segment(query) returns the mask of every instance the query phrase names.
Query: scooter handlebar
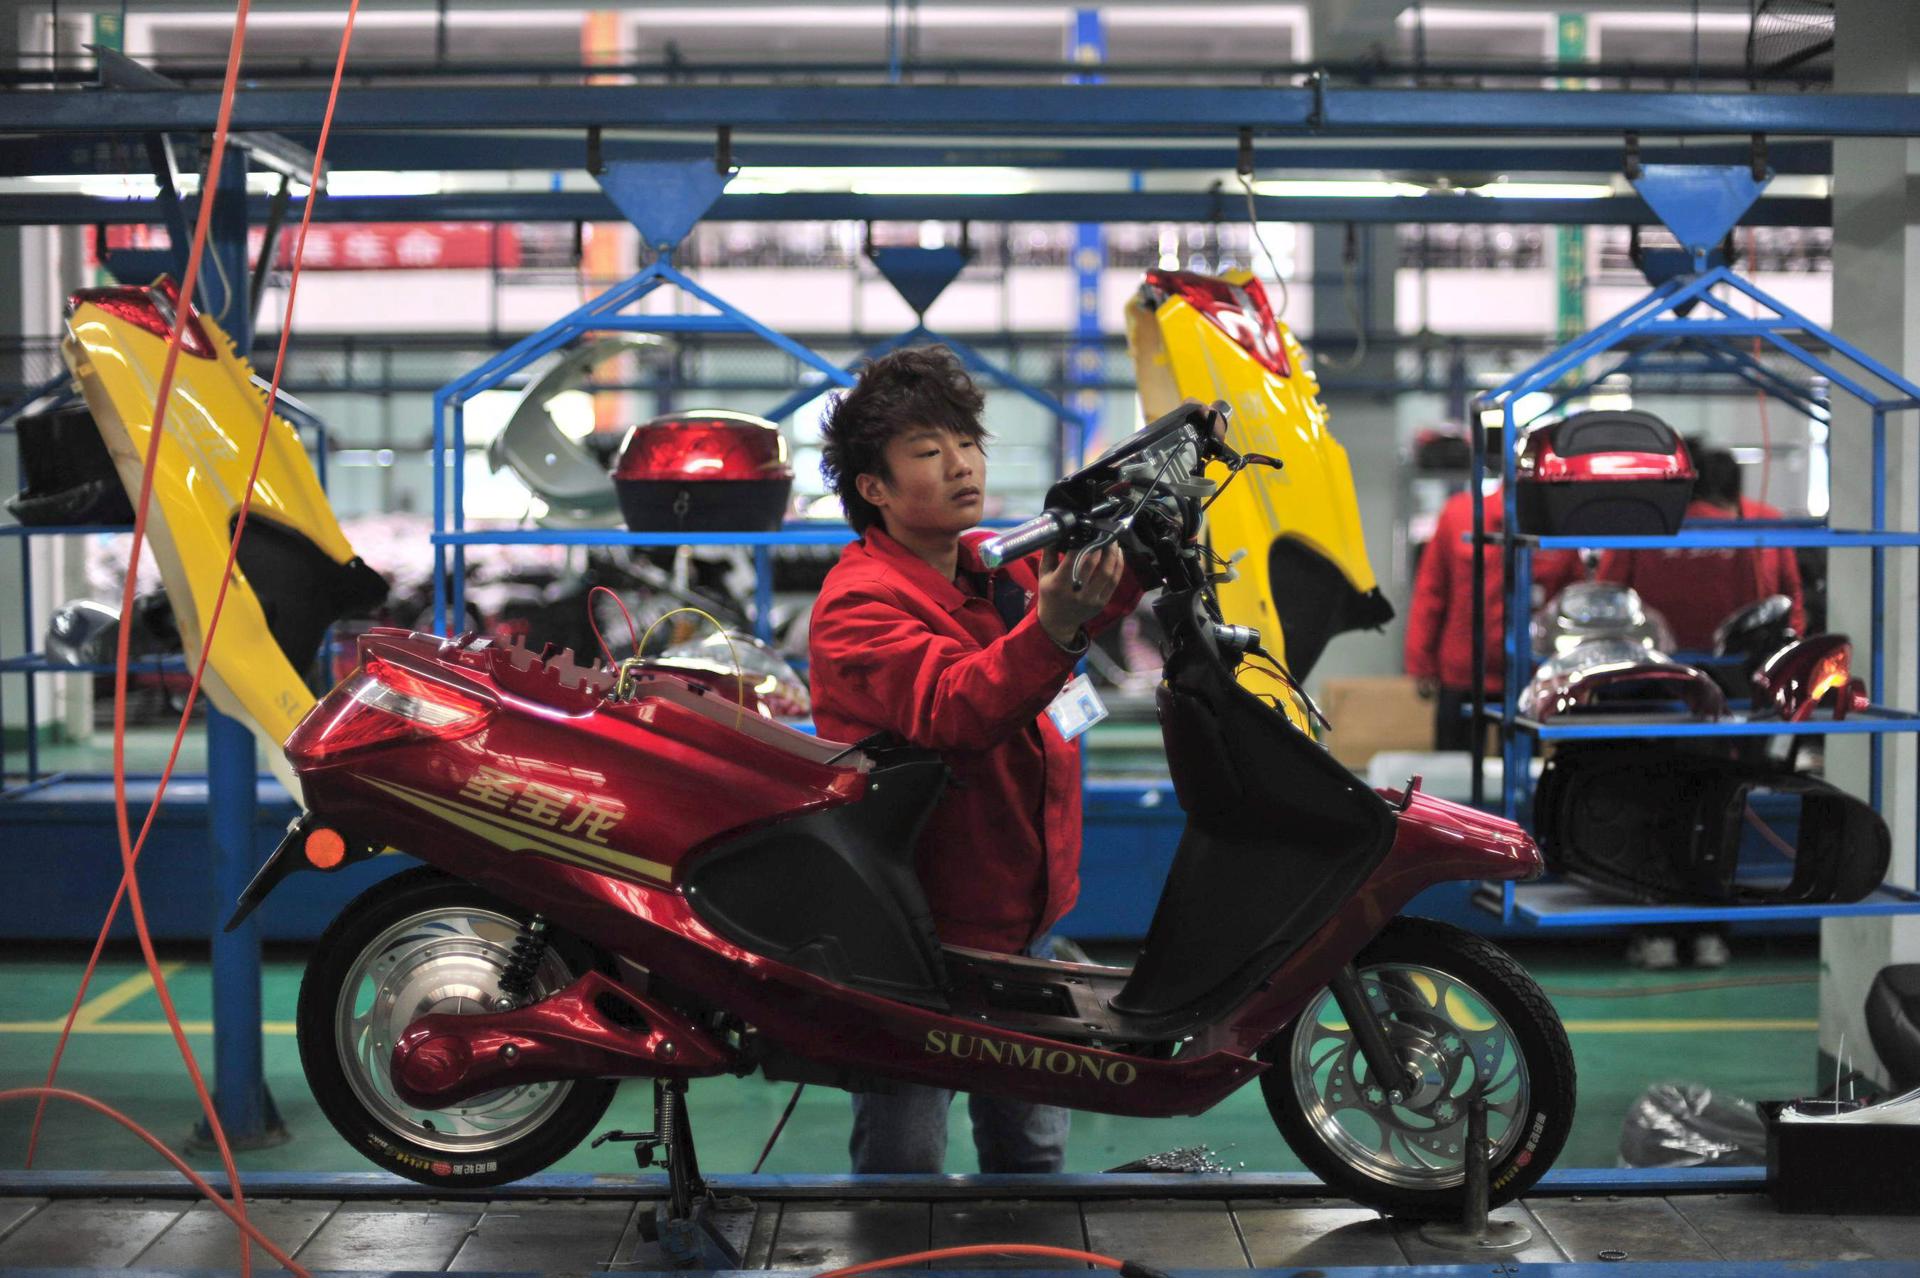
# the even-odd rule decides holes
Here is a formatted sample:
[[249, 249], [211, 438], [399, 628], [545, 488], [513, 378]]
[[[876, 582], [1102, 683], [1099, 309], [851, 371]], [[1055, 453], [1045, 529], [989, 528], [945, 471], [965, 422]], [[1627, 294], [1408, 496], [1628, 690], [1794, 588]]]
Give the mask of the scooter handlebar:
[[1059, 542], [1078, 520], [1070, 512], [1049, 510], [1015, 527], [995, 535], [980, 543], [979, 554], [983, 566], [990, 569], [997, 568], [1008, 562], [1050, 547]]

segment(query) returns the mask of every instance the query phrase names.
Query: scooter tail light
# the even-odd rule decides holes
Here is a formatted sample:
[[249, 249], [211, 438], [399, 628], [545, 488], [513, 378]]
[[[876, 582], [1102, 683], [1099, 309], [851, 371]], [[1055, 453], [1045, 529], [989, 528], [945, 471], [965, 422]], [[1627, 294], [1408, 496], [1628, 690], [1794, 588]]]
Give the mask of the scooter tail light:
[[[150, 287], [106, 287], [77, 290], [69, 297], [69, 311], [84, 305], [92, 305], [111, 316], [164, 339], [170, 337], [179, 304], [178, 285], [169, 277], [163, 277]], [[182, 331], [181, 348], [188, 354], [207, 359], [215, 357], [214, 347], [200, 324], [197, 312], [189, 309]]]
[[1814, 668], [1809, 677], [1805, 697], [1795, 708], [1791, 716], [1794, 721], [1805, 721], [1830, 693], [1838, 691], [1843, 695], [1835, 698], [1833, 707], [1836, 718], [1844, 718], [1848, 710], [1853, 708], [1852, 681], [1849, 649], [1842, 648], [1823, 658]]
[[464, 736], [484, 726], [494, 709], [487, 701], [378, 657], [368, 657], [362, 667], [322, 700], [287, 740], [286, 749], [291, 760], [309, 765], [392, 741], [423, 738], [446, 740]]

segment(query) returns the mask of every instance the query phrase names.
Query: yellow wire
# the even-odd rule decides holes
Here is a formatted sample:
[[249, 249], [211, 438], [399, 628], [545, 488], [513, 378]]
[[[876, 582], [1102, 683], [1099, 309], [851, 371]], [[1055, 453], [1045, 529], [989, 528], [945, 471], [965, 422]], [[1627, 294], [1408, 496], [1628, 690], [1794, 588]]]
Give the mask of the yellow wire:
[[639, 645], [639, 652], [644, 654], [649, 640], [657, 627], [668, 619], [683, 613], [691, 613], [708, 621], [720, 635], [727, 646], [733, 663], [736, 680], [736, 699], [737, 712], [735, 730], [739, 731], [744, 721], [744, 695], [746, 690], [743, 667], [730, 634], [722, 624], [710, 614], [699, 608], [690, 606], [682, 606], [673, 609], [657, 618], [644, 632]]

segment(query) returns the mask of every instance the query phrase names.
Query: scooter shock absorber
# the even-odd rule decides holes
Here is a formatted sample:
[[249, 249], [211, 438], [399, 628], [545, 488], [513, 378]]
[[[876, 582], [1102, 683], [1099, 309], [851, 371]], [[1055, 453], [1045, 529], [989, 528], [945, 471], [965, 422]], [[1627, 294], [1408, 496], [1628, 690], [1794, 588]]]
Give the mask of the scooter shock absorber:
[[549, 926], [543, 917], [536, 915], [519, 929], [506, 968], [500, 979], [500, 995], [495, 1004], [495, 1011], [504, 1011], [525, 1005], [529, 1000], [534, 980], [548, 949], [546, 938]]

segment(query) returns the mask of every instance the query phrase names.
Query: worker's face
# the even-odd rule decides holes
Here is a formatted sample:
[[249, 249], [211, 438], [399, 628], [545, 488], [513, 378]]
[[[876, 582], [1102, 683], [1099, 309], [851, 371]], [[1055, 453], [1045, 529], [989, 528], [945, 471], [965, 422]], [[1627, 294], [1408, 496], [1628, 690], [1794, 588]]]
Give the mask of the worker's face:
[[912, 427], [891, 438], [885, 448], [887, 475], [863, 474], [857, 480], [859, 493], [880, 510], [890, 534], [957, 535], [978, 524], [982, 515], [986, 474], [986, 456], [979, 440], [962, 436], [942, 427]]

